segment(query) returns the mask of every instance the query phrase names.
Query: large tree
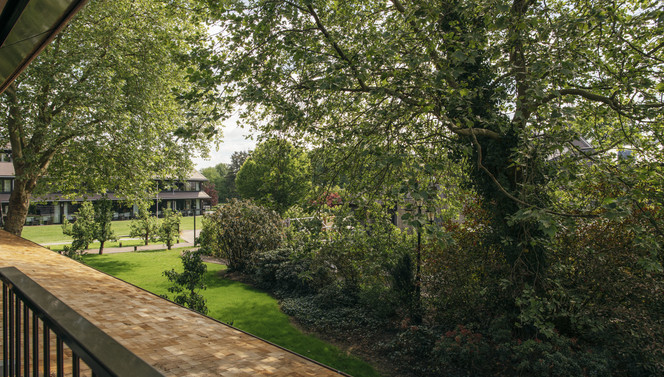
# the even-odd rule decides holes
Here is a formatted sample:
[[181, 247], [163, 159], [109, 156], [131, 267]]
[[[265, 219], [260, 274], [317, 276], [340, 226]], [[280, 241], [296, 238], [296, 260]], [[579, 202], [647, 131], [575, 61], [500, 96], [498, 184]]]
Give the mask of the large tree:
[[210, 181], [211, 185], [206, 187], [211, 187], [216, 190], [217, 200], [212, 203], [213, 206], [220, 202], [224, 202], [228, 200], [230, 187], [228, 187], [226, 176], [229, 170], [228, 166], [224, 163], [220, 163], [212, 167], [202, 168], [201, 173]]
[[231, 162], [228, 166], [228, 170], [225, 177], [225, 186], [227, 190], [228, 195], [227, 200], [234, 198], [240, 198], [235, 182], [238, 173], [244, 163], [251, 153], [251, 149], [247, 151], [235, 151], [231, 156]]
[[[643, 178], [661, 187], [662, 166], [651, 162], [662, 161], [664, 40], [661, 3], [645, 0], [617, 3], [605, 0], [579, 1], [494, 0], [429, 2], [394, 0], [386, 1], [236, 0], [217, 8], [219, 51], [209, 57], [220, 82], [228, 84], [222, 100], [228, 105], [240, 104], [241, 115], [266, 131], [327, 147], [339, 167], [374, 166], [373, 173], [363, 175], [378, 182], [403, 168], [422, 170], [420, 177], [432, 176], [448, 157], [465, 163], [465, 173], [493, 217], [494, 242], [520, 274], [534, 282], [546, 263], [546, 237], [550, 235], [551, 216], [598, 216], [608, 211], [597, 206], [612, 198], [560, 200], [560, 193], [575, 185], [573, 176], [584, 173], [588, 163], [573, 160], [592, 160], [596, 173], [623, 187], [621, 203], [637, 206], [662, 201], [661, 195], [626, 176]], [[628, 173], [601, 153], [618, 145], [629, 145], [639, 150], [644, 166]], [[591, 154], [575, 151], [574, 141], [581, 136], [591, 138], [597, 149]], [[430, 187], [418, 179], [405, 179], [402, 193], [417, 193]]]
[[154, 189], [154, 176], [184, 177], [190, 168], [189, 155], [204, 146], [204, 137], [215, 133], [214, 127], [204, 121], [206, 108], [197, 105], [193, 93], [202, 98], [209, 94], [206, 84], [196, 79], [199, 70], [189, 62], [188, 55], [206, 38], [206, 30], [198, 13], [203, 11], [186, 0], [167, 1], [129, 0], [92, 0], [68, 26], [40, 55], [0, 99], [0, 144], [11, 144], [13, 162], [16, 176], [5, 227], [7, 231], [20, 236], [31, 198], [45, 192], [60, 192], [66, 195], [113, 191], [118, 195], [131, 199], [145, 195], [146, 190]]
[[244, 163], [237, 174], [236, 181], [237, 190], [244, 199], [252, 199], [282, 214], [289, 208], [303, 199], [311, 187], [311, 168], [307, 154], [287, 141], [280, 139], [269, 139], [258, 145]]

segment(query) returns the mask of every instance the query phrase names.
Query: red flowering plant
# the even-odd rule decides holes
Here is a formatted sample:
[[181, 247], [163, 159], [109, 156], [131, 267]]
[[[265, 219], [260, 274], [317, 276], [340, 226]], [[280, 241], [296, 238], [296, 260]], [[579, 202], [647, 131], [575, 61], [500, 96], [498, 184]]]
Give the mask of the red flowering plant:
[[493, 366], [486, 361], [493, 359], [490, 356], [492, 350], [489, 344], [481, 334], [470, 329], [459, 323], [453, 330], [445, 332], [436, 342], [434, 348], [434, 354], [438, 356], [440, 363], [448, 368], [452, 366], [458, 367], [464, 370], [481, 373], [490, 371]]

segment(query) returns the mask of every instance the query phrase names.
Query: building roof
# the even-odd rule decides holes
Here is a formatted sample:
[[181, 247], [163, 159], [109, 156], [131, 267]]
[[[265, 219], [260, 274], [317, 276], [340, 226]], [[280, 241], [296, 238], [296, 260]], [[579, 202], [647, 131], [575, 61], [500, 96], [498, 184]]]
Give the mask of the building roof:
[[204, 175], [197, 171], [198, 170], [193, 169], [192, 173], [190, 173], [189, 177], [186, 179], [189, 181], [208, 181], [208, 180]]
[[211, 198], [208, 194], [203, 191], [195, 191], [191, 192], [183, 191], [177, 191], [173, 192], [160, 192], [157, 197], [161, 200], [189, 199], [209, 199]]
[[[102, 194], [91, 194], [73, 198], [68, 196], [64, 196], [56, 193], [57, 194], [48, 194], [34, 198], [33, 202], [40, 202], [44, 201], [49, 202], [60, 202], [81, 201], [88, 200], [93, 201], [102, 199]], [[158, 200], [194, 199], [210, 199], [211, 197], [203, 191], [177, 191], [173, 192], [160, 192], [158, 195]], [[124, 198], [118, 197], [112, 193], [108, 193], [107, 198], [113, 201], [124, 200]], [[9, 200], [9, 194], [4, 194], [0, 194], [0, 201], [4, 202]], [[6, 195], [6, 199], [2, 196]]]
[[0, 0], [0, 93], [2, 93], [29, 64], [53, 39], [85, 4], [88, 0]]
[[0, 177], [10, 177], [14, 178], [15, 174], [13, 163], [9, 162], [0, 162]]

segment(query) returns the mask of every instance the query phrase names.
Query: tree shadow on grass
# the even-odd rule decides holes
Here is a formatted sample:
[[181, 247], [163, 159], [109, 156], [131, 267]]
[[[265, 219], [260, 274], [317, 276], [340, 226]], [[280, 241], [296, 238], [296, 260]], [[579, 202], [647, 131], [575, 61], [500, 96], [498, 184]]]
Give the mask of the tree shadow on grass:
[[137, 267], [137, 265], [132, 263], [128, 262], [113, 260], [104, 260], [89, 258], [84, 258], [83, 261], [88, 266], [113, 276], [130, 271]]

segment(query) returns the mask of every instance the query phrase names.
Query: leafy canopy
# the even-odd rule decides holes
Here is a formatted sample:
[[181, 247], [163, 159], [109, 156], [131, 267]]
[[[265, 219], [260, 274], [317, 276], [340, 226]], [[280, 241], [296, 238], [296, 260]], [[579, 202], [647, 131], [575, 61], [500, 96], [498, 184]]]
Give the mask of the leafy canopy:
[[[197, 81], [198, 67], [192, 63], [191, 56], [196, 48], [206, 44], [207, 34], [203, 21], [204, 9], [187, 0], [166, 1], [130, 0], [92, 0], [37, 58], [0, 99], [0, 145], [11, 144], [17, 180], [9, 211], [11, 232], [20, 233], [31, 194], [58, 192], [69, 195], [113, 191], [120, 197], [134, 199], [146, 196], [146, 190], [154, 190], [154, 176], [185, 177], [191, 168], [190, 156], [199, 152], [206, 153], [208, 138], [217, 136], [212, 108], [204, 105], [198, 99], [215, 92], [213, 84]], [[199, 93], [197, 98], [188, 97], [191, 92]]]
[[302, 150], [297, 148], [287, 141], [279, 139], [271, 139], [259, 144], [242, 166], [237, 174], [236, 181], [237, 190], [243, 198], [254, 199], [257, 203], [273, 209], [282, 214], [290, 207], [304, 199], [311, 186], [311, 171], [310, 164], [307, 154]]

